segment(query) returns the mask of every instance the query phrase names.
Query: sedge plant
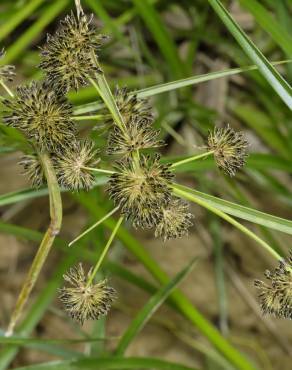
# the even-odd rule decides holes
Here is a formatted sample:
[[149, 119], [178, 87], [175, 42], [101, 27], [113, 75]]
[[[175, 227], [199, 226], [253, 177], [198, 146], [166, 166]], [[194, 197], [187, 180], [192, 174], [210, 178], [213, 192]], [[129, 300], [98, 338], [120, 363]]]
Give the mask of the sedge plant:
[[[116, 216], [117, 221], [95, 265], [86, 272], [81, 262], [74, 266], [63, 276], [66, 284], [60, 291], [60, 299], [70, 317], [81, 324], [88, 320], [96, 320], [108, 313], [118, 293], [104, 280], [97, 280], [98, 273], [122, 223], [128, 221], [136, 229], [150, 229], [161, 242], [186, 236], [194, 221], [188, 202], [193, 202], [207, 209], [226, 221], [254, 240], [281, 264], [272, 272], [265, 272], [270, 284], [256, 280], [263, 312], [284, 318], [292, 318], [292, 264], [291, 257], [285, 260], [265, 241], [230, 216], [189, 192], [175, 181], [175, 172], [182, 165], [213, 157], [217, 167], [227, 175], [233, 177], [245, 164], [248, 154], [249, 144], [243, 132], [237, 132], [229, 125], [210, 131], [204, 150], [189, 157], [172, 163], [162, 163], [159, 150], [166, 145], [160, 134], [153, 126], [154, 116], [150, 102], [125, 88], [117, 88], [113, 94], [98, 57], [99, 51], [107, 37], [100, 34], [93, 24], [92, 19], [84, 13], [80, 1], [76, 1], [76, 16], [73, 11], [61, 22], [55, 34], [48, 35], [46, 43], [42, 48], [40, 68], [44, 73], [44, 80], [18, 87], [14, 93], [7, 84], [14, 75], [14, 67], [7, 65], [0, 68], [0, 83], [6, 96], [1, 99], [5, 109], [3, 120], [6, 125], [20, 130], [28, 142], [27, 150], [20, 162], [33, 187], [48, 186], [51, 220], [24, 282], [9, 323], [6, 335], [12, 335], [62, 224], [62, 211], [61, 188], [74, 192], [94, 188], [96, 173], [107, 176], [107, 193], [113, 204], [112, 209], [69, 243], [70, 247], [111, 216]], [[73, 115], [73, 109], [66, 96], [72, 90], [77, 91], [85, 85], [91, 85], [104, 105], [99, 111], [82, 118], [95, 120], [98, 116], [105, 120], [108, 130], [106, 153], [108, 161], [103, 164], [99, 157], [100, 149], [88, 138], [80, 138], [78, 132], [76, 119]]]

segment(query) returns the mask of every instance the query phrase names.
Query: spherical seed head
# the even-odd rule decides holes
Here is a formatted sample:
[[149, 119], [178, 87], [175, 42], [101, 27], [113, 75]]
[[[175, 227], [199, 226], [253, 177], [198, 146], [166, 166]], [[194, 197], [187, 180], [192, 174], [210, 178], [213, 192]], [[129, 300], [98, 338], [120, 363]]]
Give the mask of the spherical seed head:
[[152, 109], [147, 99], [138, 98], [137, 94], [129, 93], [128, 88], [116, 88], [115, 93], [115, 100], [118, 108], [124, 120], [125, 124], [129, 123], [132, 119], [133, 116], [138, 116], [142, 120], [150, 123], [151, 124], [153, 120], [153, 116]]
[[64, 275], [64, 279], [71, 285], [69, 287], [65, 287], [60, 290], [60, 299], [69, 315], [72, 319], [78, 322], [82, 325], [86, 320], [97, 320], [102, 316], [107, 315], [112, 303], [116, 297], [116, 292], [113, 288], [108, 286], [106, 279], [96, 284], [92, 283], [88, 284], [88, 280], [92, 270], [89, 271], [86, 277], [82, 264], [81, 263], [77, 266], [70, 269], [68, 273]]
[[107, 153], [110, 154], [128, 155], [134, 151], [139, 150], [152, 148], [156, 148], [164, 145], [163, 140], [159, 140], [160, 131], [151, 129], [152, 122], [144, 119], [140, 116], [134, 115], [125, 125], [125, 129], [123, 130], [116, 126], [113, 127], [109, 137]]
[[262, 281], [258, 280], [255, 281], [255, 285], [260, 291], [259, 296], [262, 310], [264, 314], [272, 314], [277, 317], [282, 318], [287, 318], [292, 319], [292, 255], [290, 251], [290, 255], [286, 262], [285, 260], [279, 262], [279, 266], [272, 272], [267, 270], [265, 274], [266, 278], [270, 281], [270, 285]]
[[[0, 80], [4, 81], [12, 81], [15, 74], [14, 69], [15, 71], [15, 67], [11, 65], [7, 65], [0, 67]], [[5, 52], [3, 48], [1, 51], [0, 49], [0, 59], [1, 59], [5, 56]]]
[[98, 34], [94, 26], [91, 25], [92, 17], [88, 19], [85, 14], [82, 14], [79, 19], [76, 19], [73, 13], [60, 22], [60, 26], [54, 36], [48, 35], [46, 45], [42, 48], [41, 55], [41, 61], [40, 66], [46, 73], [48, 79], [52, 85], [59, 84], [68, 90], [72, 88], [76, 89], [87, 84], [88, 76], [93, 76], [94, 72], [100, 72], [94, 61], [94, 57], [105, 39], [103, 35]]
[[173, 179], [173, 175], [170, 170], [168, 165], [163, 165], [159, 163], [160, 155], [150, 156], [141, 155], [138, 163], [129, 157], [117, 163], [116, 170], [117, 172], [112, 175], [109, 181], [109, 191], [110, 197], [114, 200], [115, 204], [120, 206], [122, 213], [133, 221], [134, 226], [151, 227], [157, 222], [160, 207], [166, 204], [171, 198], [171, 191], [167, 183]]
[[46, 82], [32, 82], [30, 85], [17, 88], [17, 93], [15, 97], [9, 100], [4, 100], [4, 105], [11, 110], [10, 114], [4, 117], [4, 122], [8, 125], [14, 127], [23, 131], [28, 138], [41, 150], [55, 151], [60, 150], [74, 139], [75, 135], [74, 123], [71, 119], [72, 111], [72, 107], [63, 96], [61, 90], [54, 90], [50, 88]]
[[188, 204], [180, 199], [175, 197], [173, 197], [167, 205], [161, 208], [161, 217], [159, 223], [156, 225], [155, 234], [156, 237], [161, 237], [165, 241], [169, 239], [176, 239], [188, 234], [188, 230], [192, 225], [193, 215], [188, 212], [189, 208]]
[[66, 148], [63, 153], [56, 156], [55, 162], [55, 166], [59, 183], [64, 187], [73, 191], [83, 190], [81, 189], [89, 190], [94, 184], [95, 178], [92, 172], [87, 167], [95, 167], [99, 160], [97, 157], [97, 150], [95, 150], [93, 142], [87, 140], [83, 141], [75, 141], [71, 146]]
[[46, 183], [46, 181], [43, 169], [40, 161], [37, 155], [38, 154], [29, 154], [31, 155], [26, 155], [22, 157], [19, 163], [23, 168], [23, 174], [27, 176], [29, 179], [33, 188], [38, 188], [41, 186]]
[[208, 148], [214, 151], [214, 157], [218, 167], [220, 169], [230, 176], [234, 176], [237, 170], [241, 168], [245, 164], [246, 158], [248, 154], [247, 151], [248, 145], [249, 145], [242, 132], [236, 132], [228, 126], [224, 128], [215, 128], [214, 131], [209, 133], [208, 142]]

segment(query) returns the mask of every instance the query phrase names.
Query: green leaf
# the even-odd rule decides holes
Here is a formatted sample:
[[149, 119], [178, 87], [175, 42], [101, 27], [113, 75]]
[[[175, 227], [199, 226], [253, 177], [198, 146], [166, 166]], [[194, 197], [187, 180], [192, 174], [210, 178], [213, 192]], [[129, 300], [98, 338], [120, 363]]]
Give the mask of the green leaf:
[[28, 28], [8, 49], [4, 57], [0, 61], [0, 65], [4, 65], [9, 63], [13, 61], [25, 50], [27, 46], [31, 44], [35, 37], [37, 37], [48, 24], [58, 16], [66, 6], [69, 2], [69, 0], [59, 0], [57, 1], [53, 1], [43, 12], [39, 19], [33, 23], [33, 25]]
[[26, 6], [21, 6], [20, 10], [14, 13], [13, 16], [9, 17], [5, 23], [0, 26], [0, 42], [22, 22], [34, 12], [44, 1], [45, 0], [32, 0], [26, 4], [24, 5]]
[[17, 368], [14, 370], [76, 370], [103, 369], [115, 369], [119, 370], [126, 369], [155, 369], [178, 370], [196, 370], [195, 368], [191, 368], [186, 366], [165, 361], [159, 359], [149, 358], [102, 358], [92, 358], [80, 359], [69, 361], [57, 361], [34, 365]]
[[224, 7], [219, 0], [208, 0], [210, 4], [214, 10], [245, 52], [254, 63], [258, 66], [259, 70], [272, 87], [290, 109], [292, 110], [292, 91], [291, 87], [288, 83], [276, 70], [269, 62], [261, 52], [251, 40], [247, 36]]
[[[251, 65], [246, 67], [226, 69], [219, 71], [212, 72], [196, 76], [189, 77], [187, 78], [169, 82], [149, 87], [135, 91], [134, 93], [138, 95], [138, 97], [143, 98], [148, 97], [162, 93], [185, 87], [220, 78], [259, 69], [258, 65]], [[270, 63], [274, 66], [292, 62], [292, 60], [287, 60], [281, 61]]]
[[136, 337], [152, 316], [158, 309], [172, 292], [188, 274], [193, 268], [197, 258], [195, 258], [180, 272], [171, 280], [153, 295], [140, 311], [129, 326], [120, 341], [117, 348], [116, 353], [117, 356], [120, 356], [124, 354], [131, 341]]
[[292, 39], [291, 35], [287, 32], [286, 28], [281, 25], [281, 23], [277, 22], [270, 12], [261, 4], [256, 0], [239, 0], [242, 5], [252, 13], [256, 20], [262, 28], [270, 34], [273, 39], [282, 49], [287, 55], [292, 56]]
[[171, 70], [173, 75], [177, 78], [183, 77], [184, 73], [185, 67], [181, 60], [180, 60], [176, 46], [169, 34], [163, 22], [154, 7], [149, 0], [132, 0], [149, 29], [152, 33], [153, 37], [158, 45], [165, 58], [165, 59]]
[[249, 208], [229, 201], [224, 200], [208, 194], [200, 192], [190, 188], [181, 185], [175, 184], [176, 187], [184, 191], [194, 195], [198, 198], [202, 200], [216, 208], [228, 214], [263, 226], [286, 233], [292, 235], [292, 221], [288, 220]]

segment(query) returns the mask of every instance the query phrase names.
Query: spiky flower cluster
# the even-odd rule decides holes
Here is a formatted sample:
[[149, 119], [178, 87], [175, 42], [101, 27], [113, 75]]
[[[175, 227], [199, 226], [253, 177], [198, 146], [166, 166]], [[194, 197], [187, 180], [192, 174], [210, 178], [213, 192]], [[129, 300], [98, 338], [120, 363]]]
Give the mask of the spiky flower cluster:
[[97, 52], [100, 48], [105, 39], [105, 37], [97, 32], [94, 26], [91, 25], [92, 17], [88, 18], [83, 12], [77, 20], [72, 11], [71, 15], [66, 16], [65, 20], [61, 21], [61, 24], [55, 35], [47, 35], [47, 44], [42, 48], [41, 55], [41, 60], [40, 67], [46, 72], [48, 81], [53, 85], [59, 84], [68, 90], [72, 88], [76, 90], [88, 83], [88, 77], [101, 72], [94, 61]]
[[71, 286], [60, 289], [60, 299], [69, 315], [72, 319], [82, 324], [87, 320], [97, 320], [102, 316], [107, 314], [113, 301], [116, 299], [116, 292], [113, 288], [108, 286], [106, 279], [95, 284], [88, 281], [92, 272], [91, 268], [86, 275], [81, 262], [75, 267], [70, 269], [68, 273], [64, 275], [64, 280], [68, 282]]
[[124, 123], [123, 127], [114, 126], [109, 137], [108, 154], [120, 154], [123, 158], [116, 163], [115, 168], [116, 172], [111, 177], [109, 181], [109, 194], [126, 218], [131, 220], [134, 227], [149, 228], [156, 228], [155, 235], [165, 240], [180, 237], [186, 234], [188, 229], [191, 225], [191, 215], [187, 212], [188, 206], [173, 196], [170, 188], [170, 184], [174, 177], [169, 164], [160, 164], [160, 154], [141, 154], [142, 150], [157, 148], [165, 143], [158, 138], [160, 133], [152, 128], [153, 116], [150, 106], [145, 99], [140, 99], [134, 94], [129, 95], [126, 89], [116, 90], [117, 105], [120, 110]]
[[31, 183], [32, 187], [38, 188], [43, 185], [46, 181], [43, 169], [39, 160], [36, 154], [34, 153], [32, 154], [24, 155], [19, 162], [19, 163], [23, 168], [23, 173], [27, 176]]
[[268, 270], [265, 273], [265, 277], [270, 281], [270, 285], [264, 282], [259, 280], [255, 280], [255, 285], [260, 291], [259, 296], [262, 310], [264, 314], [271, 314], [279, 318], [287, 318], [292, 319], [292, 253], [290, 250], [290, 254], [287, 260], [283, 260], [279, 262], [279, 266], [272, 272]]
[[62, 93], [62, 90], [52, 90], [50, 86], [45, 82], [37, 82], [33, 81], [30, 85], [16, 88], [16, 98], [4, 101], [7, 108], [11, 111], [10, 114], [4, 117], [4, 122], [9, 126], [15, 127], [25, 133], [28, 139], [32, 141], [40, 150], [57, 151], [63, 147], [69, 145], [75, 137], [75, 133], [74, 124], [71, 118], [72, 114], [72, 106], [67, 101]]
[[214, 157], [217, 164], [218, 168], [222, 170], [227, 174], [231, 176], [234, 176], [237, 170], [241, 168], [245, 163], [248, 154], [247, 151], [248, 145], [249, 145], [242, 132], [236, 132], [228, 126], [223, 128], [215, 128], [214, 131], [209, 133], [208, 142], [208, 149], [214, 151]]
[[[0, 80], [4, 81], [2, 82], [8, 81], [12, 81], [15, 74], [14, 69], [15, 71], [15, 67], [11, 65], [5, 65], [1, 67], [0, 68]], [[5, 56], [5, 52], [3, 48], [1, 51], [0, 49], [0, 60]]]
[[56, 170], [58, 179], [61, 186], [70, 190], [79, 190], [83, 189], [88, 190], [93, 186], [95, 178], [90, 168], [97, 166], [96, 165], [99, 161], [97, 158], [97, 152], [94, 147], [94, 143], [88, 140], [82, 141], [77, 141], [70, 146], [66, 149], [65, 156], [63, 153], [56, 156]]

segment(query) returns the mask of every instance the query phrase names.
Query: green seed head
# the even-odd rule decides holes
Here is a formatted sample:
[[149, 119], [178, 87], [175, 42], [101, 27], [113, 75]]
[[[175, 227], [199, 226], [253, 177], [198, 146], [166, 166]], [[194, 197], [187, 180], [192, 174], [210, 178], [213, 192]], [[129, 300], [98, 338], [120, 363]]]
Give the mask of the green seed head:
[[8, 125], [21, 130], [26, 135], [28, 139], [32, 140], [39, 150], [60, 151], [74, 139], [75, 135], [74, 123], [71, 119], [72, 111], [72, 107], [63, 96], [62, 90], [52, 90], [46, 82], [32, 82], [30, 85], [17, 88], [16, 96], [10, 100], [5, 100], [4, 105], [10, 110], [10, 114], [4, 117], [4, 122]]

